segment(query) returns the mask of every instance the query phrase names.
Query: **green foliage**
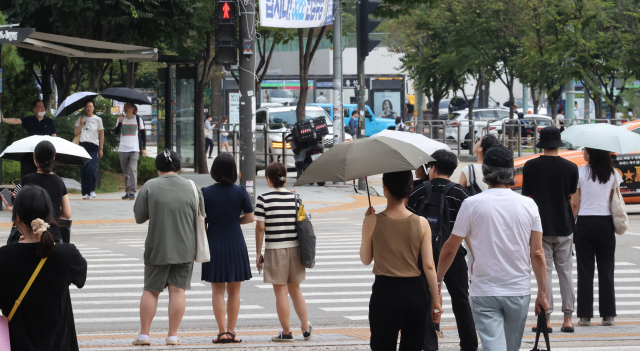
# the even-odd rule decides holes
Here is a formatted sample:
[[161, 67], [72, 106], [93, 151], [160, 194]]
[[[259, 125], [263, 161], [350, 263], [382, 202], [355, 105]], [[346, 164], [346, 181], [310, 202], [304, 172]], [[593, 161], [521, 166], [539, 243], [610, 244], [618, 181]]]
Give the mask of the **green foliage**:
[[159, 177], [155, 165], [155, 158], [151, 157], [143, 157], [141, 156], [139, 160], [138, 167], [138, 177], [137, 181], [139, 185], [143, 185], [147, 181], [154, 178]]
[[12, 180], [20, 179], [20, 173], [21, 169], [20, 162], [16, 161], [8, 160], [2, 160], [2, 172], [3, 180], [4, 184], [11, 184]]
[[101, 186], [95, 189], [97, 194], [106, 193], [110, 193], [119, 192], [124, 184], [122, 177], [115, 174], [111, 172], [102, 172], [101, 182]]

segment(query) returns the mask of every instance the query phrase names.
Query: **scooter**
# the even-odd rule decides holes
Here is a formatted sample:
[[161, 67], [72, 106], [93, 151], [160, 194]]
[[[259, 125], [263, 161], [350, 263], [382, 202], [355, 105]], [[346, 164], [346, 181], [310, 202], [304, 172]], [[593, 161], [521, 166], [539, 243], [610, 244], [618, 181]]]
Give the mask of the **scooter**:
[[[323, 154], [324, 150], [323, 141], [317, 141], [305, 147], [300, 150], [299, 154], [294, 154], [295, 166], [296, 166], [297, 176], [298, 178], [311, 164], [311, 163], [317, 159]], [[292, 138], [291, 134], [284, 139], [289, 142], [293, 139]], [[318, 182], [317, 184], [320, 186], [324, 186], [327, 182]]]

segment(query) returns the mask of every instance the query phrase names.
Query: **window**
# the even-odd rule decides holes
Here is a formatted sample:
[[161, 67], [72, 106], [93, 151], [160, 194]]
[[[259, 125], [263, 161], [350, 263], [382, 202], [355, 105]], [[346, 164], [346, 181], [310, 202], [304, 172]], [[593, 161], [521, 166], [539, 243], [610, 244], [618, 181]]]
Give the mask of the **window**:
[[501, 111], [496, 111], [497, 113], [498, 118], [501, 119], [508, 118], [509, 116], [509, 111], [505, 110], [504, 111], [500, 110]]
[[266, 111], [258, 111], [256, 114], [256, 123], [261, 124], [266, 123], [266, 115], [267, 115]]
[[638, 128], [636, 128], [632, 130], [631, 131], [637, 134], [640, 134], [640, 127]]
[[349, 112], [349, 108], [344, 108], [343, 118], [349, 118], [351, 117]]
[[492, 120], [496, 120], [497, 118], [496, 114], [494, 110], [486, 110], [480, 112], [480, 118], [483, 120], [487, 121]]
[[[269, 123], [276, 124], [295, 124], [297, 120], [296, 117], [296, 112], [295, 108], [290, 110], [280, 111], [274, 111], [270, 113], [269, 119]], [[317, 109], [306, 109], [305, 114], [305, 119], [310, 119], [318, 117], [325, 117], [326, 121], [329, 126], [333, 125], [330, 118], [323, 109]]]

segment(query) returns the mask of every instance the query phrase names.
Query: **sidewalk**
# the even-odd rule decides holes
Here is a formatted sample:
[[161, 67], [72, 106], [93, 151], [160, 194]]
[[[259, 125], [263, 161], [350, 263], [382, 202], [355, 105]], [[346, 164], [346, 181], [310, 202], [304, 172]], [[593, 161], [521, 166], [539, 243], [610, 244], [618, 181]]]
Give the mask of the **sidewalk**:
[[[300, 330], [293, 331], [295, 342], [286, 344], [270, 342], [270, 336], [278, 333], [279, 329], [256, 329], [238, 330], [237, 335], [244, 340], [239, 344], [212, 345], [211, 340], [216, 337], [216, 331], [186, 331], [179, 334], [183, 345], [178, 347], [170, 347], [164, 346], [166, 334], [162, 333], [151, 333], [152, 346], [143, 349], [208, 349], [231, 348], [259, 348], [340, 346], [344, 347], [359, 345], [365, 347], [369, 344], [370, 332], [368, 327], [340, 327], [314, 328], [313, 339], [304, 342]], [[550, 334], [551, 344], [570, 342], [616, 342], [624, 340], [637, 340], [640, 346], [640, 321], [616, 321], [616, 327], [605, 327], [597, 323], [590, 327], [576, 327], [576, 333], [563, 333], [559, 332], [560, 323], [553, 323], [554, 333]], [[109, 334], [78, 334], [79, 347], [84, 350], [137, 350], [142, 348], [131, 347], [132, 340], [136, 337], [135, 333], [113, 333]], [[446, 338], [438, 340], [441, 348], [455, 348], [459, 343], [456, 326], [442, 326]], [[536, 335], [530, 331], [535, 324], [531, 323], [526, 326], [522, 349], [526, 349], [525, 343], [532, 343]]]

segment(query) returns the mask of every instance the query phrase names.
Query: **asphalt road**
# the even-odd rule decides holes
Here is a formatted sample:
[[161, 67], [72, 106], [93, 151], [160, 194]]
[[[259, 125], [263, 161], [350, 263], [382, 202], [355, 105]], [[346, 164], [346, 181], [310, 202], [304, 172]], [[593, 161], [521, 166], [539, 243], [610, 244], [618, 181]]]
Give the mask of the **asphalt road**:
[[[139, 327], [138, 307], [143, 285], [143, 251], [147, 225], [76, 226], [72, 233], [72, 239], [88, 262], [88, 279], [82, 290], [72, 287], [71, 293], [78, 333], [119, 331], [136, 332]], [[308, 305], [310, 320], [314, 325], [339, 326], [367, 325], [368, 304], [373, 280], [372, 267], [366, 267], [360, 261], [358, 251], [363, 210], [315, 214], [312, 219], [318, 239], [318, 249], [315, 268], [307, 270], [307, 279], [301, 286]], [[633, 215], [631, 219], [631, 226], [628, 233], [617, 237], [616, 268], [616, 284], [618, 319], [640, 319], [640, 215]], [[241, 295], [242, 303], [237, 327], [277, 327], [279, 323], [277, 318], [273, 291], [270, 285], [264, 283], [253, 265], [253, 280], [243, 283]], [[211, 306], [211, 287], [200, 279], [201, 265], [195, 264], [191, 290], [187, 292], [187, 308], [181, 330], [201, 329], [208, 330], [217, 330]], [[158, 311], [152, 327], [154, 331], [166, 330], [168, 293], [161, 294]], [[252, 264], [255, 258], [254, 225], [247, 225], [243, 228]], [[453, 323], [450, 299], [444, 291], [444, 324]], [[292, 307], [292, 328], [298, 328], [299, 322]], [[3, 233], [0, 237], [0, 242], [5, 242], [7, 234]], [[559, 296], [558, 286], [555, 282], [554, 293]], [[532, 311], [529, 318], [533, 321]], [[535, 282], [532, 286], [535, 294]]]

